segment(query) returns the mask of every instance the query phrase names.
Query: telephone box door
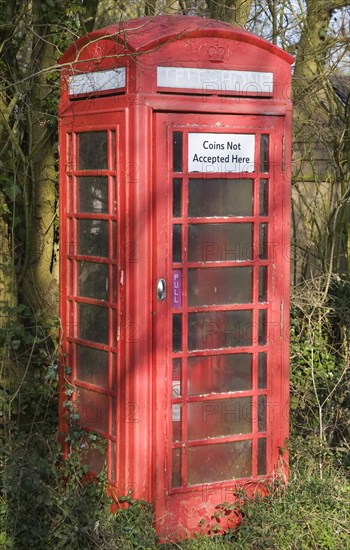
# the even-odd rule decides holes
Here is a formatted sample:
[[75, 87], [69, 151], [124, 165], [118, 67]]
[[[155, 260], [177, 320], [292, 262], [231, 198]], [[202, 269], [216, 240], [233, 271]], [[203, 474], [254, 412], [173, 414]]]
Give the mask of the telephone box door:
[[156, 172], [155, 184], [154, 271], [154, 371], [156, 528], [163, 534], [178, 536], [198, 530], [201, 518], [208, 519], [215, 510], [215, 504], [232, 499], [232, 488], [238, 484], [257, 483], [273, 474], [279, 459], [279, 450], [288, 434], [285, 415], [288, 390], [282, 377], [287, 350], [283, 327], [285, 302], [288, 296], [288, 273], [284, 256], [289, 237], [288, 189], [284, 189], [284, 118], [275, 116], [156, 114], [154, 163]]

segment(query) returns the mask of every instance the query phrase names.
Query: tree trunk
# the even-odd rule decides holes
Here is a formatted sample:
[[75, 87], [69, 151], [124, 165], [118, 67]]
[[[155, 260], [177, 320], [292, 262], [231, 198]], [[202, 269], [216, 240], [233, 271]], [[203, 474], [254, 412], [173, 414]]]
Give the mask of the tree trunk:
[[209, 17], [220, 20], [243, 27], [245, 26], [250, 12], [251, 0], [207, 0], [207, 9]]

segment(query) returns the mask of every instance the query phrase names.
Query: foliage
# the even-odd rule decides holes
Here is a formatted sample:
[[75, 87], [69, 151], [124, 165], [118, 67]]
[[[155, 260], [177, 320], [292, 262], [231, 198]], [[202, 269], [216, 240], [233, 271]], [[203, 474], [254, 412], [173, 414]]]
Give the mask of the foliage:
[[349, 330], [350, 282], [348, 276], [337, 275], [330, 278], [325, 277], [307, 282], [294, 291], [291, 330], [291, 373], [292, 377], [291, 404], [294, 431], [292, 437], [301, 433], [315, 442], [321, 470], [322, 468], [322, 453], [333, 450], [342, 462], [342, 455], [347, 456], [349, 452], [350, 403], [348, 390], [350, 381], [349, 344]]
[[[3, 425], [1, 465], [3, 480], [0, 501], [0, 547], [18, 550], [32, 548], [43, 550], [48, 548], [73, 550], [94, 548], [110, 550], [155, 547], [156, 541], [152, 524], [152, 513], [150, 504], [133, 500], [131, 494], [119, 500], [129, 505], [112, 515], [110, 508], [112, 502], [107, 496], [105, 470], [96, 479], [87, 477], [87, 467], [83, 461], [87, 448], [98, 448], [100, 443], [93, 432], [88, 436], [73, 423], [69, 436], [71, 450], [67, 461], [62, 459], [57, 438], [58, 411], [57, 358], [45, 335], [47, 327], [40, 327], [26, 307], [16, 308], [15, 315], [20, 324], [7, 326], [2, 343], [3, 349], [10, 345], [12, 352], [11, 370], [16, 363], [30, 362], [30, 369], [19, 368], [20, 377], [12, 370], [11, 374], [12, 386], [0, 395]], [[2, 374], [9, 378], [8, 365], [2, 364]]]

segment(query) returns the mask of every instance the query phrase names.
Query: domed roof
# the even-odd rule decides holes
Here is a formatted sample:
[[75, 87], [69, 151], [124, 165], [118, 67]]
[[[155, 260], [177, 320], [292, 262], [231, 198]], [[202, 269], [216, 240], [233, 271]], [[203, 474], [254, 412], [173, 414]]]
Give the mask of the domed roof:
[[184, 16], [178, 15], [164, 16], [160, 15], [153, 17], [145, 17], [118, 22], [104, 28], [96, 30], [81, 37], [69, 48], [60, 59], [60, 63], [67, 63], [73, 58], [77, 61], [77, 53], [89, 43], [105, 39], [112, 40], [123, 45], [126, 51], [133, 52], [146, 52], [156, 47], [174, 40], [185, 39], [192, 37], [207, 37], [212, 36], [232, 39], [241, 42], [249, 43], [274, 54], [291, 64], [295, 61], [293, 57], [275, 45], [237, 26], [211, 19], [194, 16]]

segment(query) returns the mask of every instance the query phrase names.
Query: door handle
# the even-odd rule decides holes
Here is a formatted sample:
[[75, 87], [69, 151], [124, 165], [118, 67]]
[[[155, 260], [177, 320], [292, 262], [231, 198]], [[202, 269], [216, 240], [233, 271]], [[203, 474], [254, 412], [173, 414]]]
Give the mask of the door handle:
[[160, 301], [164, 301], [166, 297], [166, 284], [165, 279], [161, 278], [157, 280], [157, 285], [156, 289], [157, 295], [157, 299]]

